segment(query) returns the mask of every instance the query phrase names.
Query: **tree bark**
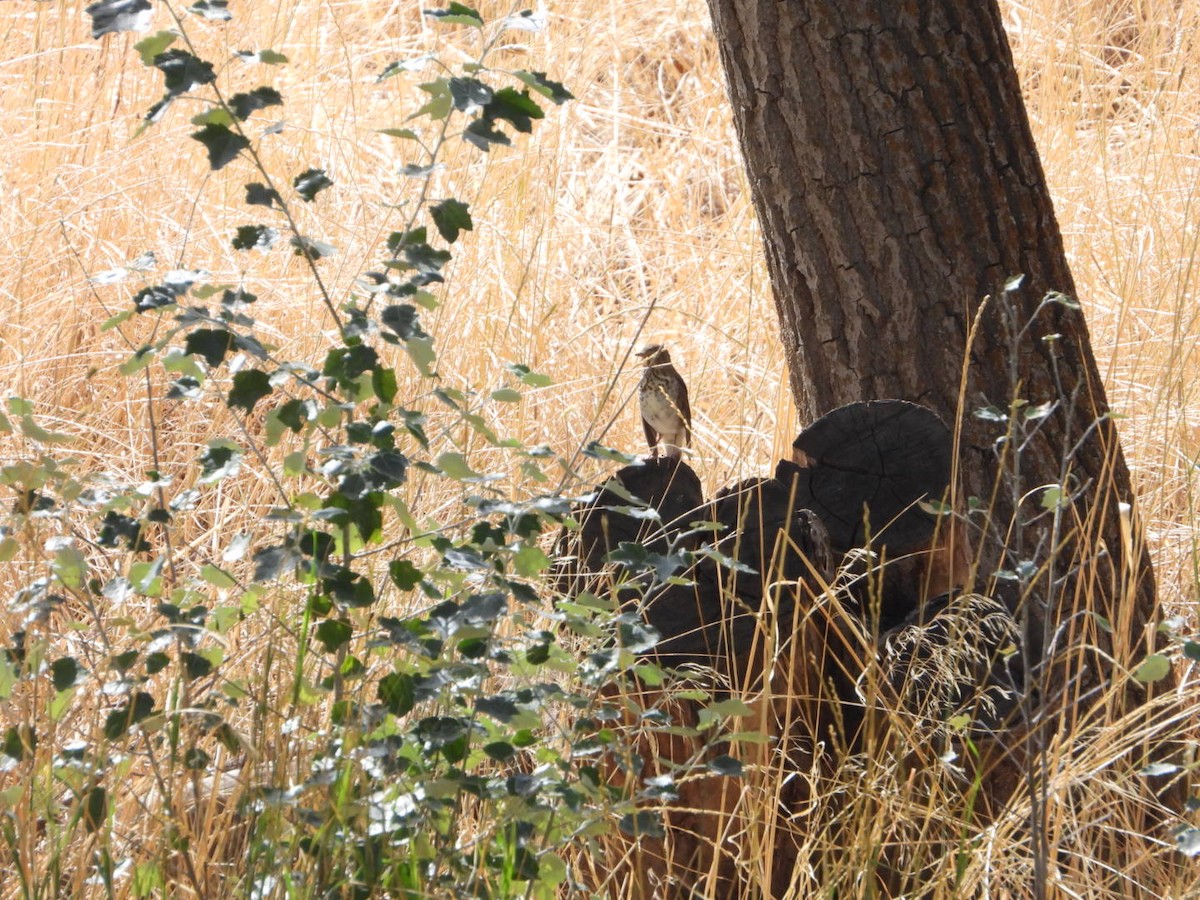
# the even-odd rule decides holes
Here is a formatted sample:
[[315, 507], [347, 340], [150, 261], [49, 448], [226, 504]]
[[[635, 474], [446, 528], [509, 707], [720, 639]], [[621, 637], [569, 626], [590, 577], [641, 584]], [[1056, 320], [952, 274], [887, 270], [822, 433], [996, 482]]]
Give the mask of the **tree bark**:
[[[925, 404], [961, 427], [957, 498], [977, 497], [992, 515], [974, 514], [970, 520], [991, 525], [973, 538], [980, 558], [977, 585], [986, 588], [996, 570], [1022, 573], [989, 585], [1014, 607], [1026, 606], [1034, 657], [1094, 644], [1103, 654], [1074, 658], [1071, 702], [1107, 682], [1098, 660], [1110, 651], [1123, 666], [1145, 655], [1155, 599], [1150, 561], [1124, 504], [1132, 504], [1132, 490], [1081, 310], [1069, 303], [1041, 301], [1052, 290], [1074, 298], [1075, 289], [996, 0], [848, 0], [836, 3], [794, 0], [709, 0], [764, 243], [794, 395], [807, 420], [849, 401], [894, 397]], [[1058, 505], [1042, 485], [1060, 485], [1073, 502]], [[1016, 414], [1009, 420], [972, 414], [985, 407]], [[1020, 290], [1004, 291], [1007, 278], [1024, 275]], [[1100, 614], [1114, 627], [1108, 631], [1087, 611]]]

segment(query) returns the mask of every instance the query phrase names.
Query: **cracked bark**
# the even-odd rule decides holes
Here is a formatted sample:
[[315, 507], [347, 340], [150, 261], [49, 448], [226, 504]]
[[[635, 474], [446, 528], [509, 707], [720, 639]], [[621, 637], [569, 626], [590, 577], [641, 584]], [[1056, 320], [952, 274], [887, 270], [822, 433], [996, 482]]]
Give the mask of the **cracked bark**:
[[[1024, 556], [1043, 566], [1057, 538], [1057, 576], [1075, 570], [1052, 586], [1041, 576], [1025, 591], [1008, 590], [1009, 605], [1029, 604], [1034, 650], [1072, 648], [1057, 675], [1072, 675], [1069, 703], [1108, 681], [1107, 652], [1123, 666], [1135, 664], [1151, 645], [1155, 598], [1151, 567], [1137, 528], [1123, 536], [1118, 507], [1134, 498], [1082, 313], [1059, 303], [1034, 312], [1048, 291], [1076, 293], [996, 1], [848, 0], [709, 0], [757, 214], [760, 221], [794, 396], [805, 422], [845, 402], [896, 397], [930, 405], [951, 423], [961, 419], [960, 496], [989, 499], [1002, 473], [993, 446], [998, 427], [969, 413], [988, 404], [1006, 410], [1015, 395], [1033, 404], [1061, 400], [1022, 456], [1019, 489], [1067, 481], [1082, 488], [1058, 534], [1047, 517], [1034, 521], [1042, 491], [1024, 505], [1019, 551], [1005, 558], [999, 541], [981, 541], [980, 579]], [[1001, 303], [990, 302], [970, 351], [967, 340], [982, 300], [1019, 272], [1025, 287], [1011, 296], [1012, 319], [1019, 328], [1032, 321], [1031, 334], [1011, 352]], [[1014, 513], [1011, 482], [996, 497], [994, 520], [1004, 526]], [[963, 362], [970, 352], [964, 416], [958, 408]], [[1087, 612], [1098, 613], [1114, 625], [1110, 635]], [[1073, 652], [1094, 645], [1101, 653]]]

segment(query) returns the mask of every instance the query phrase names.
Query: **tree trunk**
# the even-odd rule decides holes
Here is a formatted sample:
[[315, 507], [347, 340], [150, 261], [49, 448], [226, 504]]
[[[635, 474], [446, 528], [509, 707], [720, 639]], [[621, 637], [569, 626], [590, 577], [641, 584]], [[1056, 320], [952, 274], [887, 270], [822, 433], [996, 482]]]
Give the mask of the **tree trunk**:
[[[992, 512], [971, 515], [979, 564], [976, 584], [1027, 610], [1034, 658], [1094, 644], [1126, 665], [1145, 655], [1155, 596], [1150, 563], [1128, 510], [1133, 495], [1082, 314], [1072, 301], [1074, 285], [995, 0], [964, 4], [958, 0], [848, 0], [839, 3], [766, 0], [709, 0], [761, 229], [796, 401], [809, 420], [843, 403], [873, 398], [901, 398], [925, 404], [960, 426], [958, 507], [970, 496]], [[1072, 701], [1108, 682], [1097, 656], [1073, 655]], [[1008, 278], [1023, 274], [1020, 290], [1004, 290]], [[1018, 575], [989, 584], [998, 569]], [[1051, 290], [1067, 296], [1044, 304]]]

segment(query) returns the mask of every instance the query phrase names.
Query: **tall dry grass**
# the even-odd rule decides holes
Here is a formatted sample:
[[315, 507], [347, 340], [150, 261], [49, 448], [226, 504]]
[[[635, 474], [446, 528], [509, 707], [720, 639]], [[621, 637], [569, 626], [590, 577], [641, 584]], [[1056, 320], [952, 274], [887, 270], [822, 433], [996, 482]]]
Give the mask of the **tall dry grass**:
[[[579, 96], [516, 148], [484, 157], [465, 147], [454, 149], [440, 189], [470, 200], [477, 227], [455, 258], [439, 309], [425, 323], [438, 340], [441, 373], [453, 386], [494, 387], [504, 362], [521, 361], [556, 379], [520, 405], [483, 409], [505, 432], [569, 456], [588, 439], [638, 449], [628, 351], [651, 337], [667, 344], [692, 385], [697, 469], [707, 488], [769, 468], [797, 431], [756, 227], [732, 128], [707, 10], [702, 0], [555, 0], [549, 30], [505, 51], [515, 64], [547, 70]], [[301, 262], [282, 253], [248, 259], [228, 248], [228, 235], [247, 220], [240, 187], [252, 174], [239, 161], [213, 177], [188, 139], [187, 109], [137, 137], [138, 116], [160, 95], [160, 79], [139, 64], [128, 34], [91, 41], [82, 2], [0, 3], [0, 304], [0, 388], [37, 402], [43, 425], [76, 436], [72, 452], [115, 478], [137, 481], [151, 468], [182, 469], [208, 438], [235, 431], [233, 419], [191, 406], [160, 407], [154, 459], [144, 385], [115, 371], [131, 348], [99, 324], [128, 303], [129, 286], [93, 286], [87, 277], [153, 250], [161, 268], [200, 267], [260, 294], [257, 315], [283, 358], [311, 358], [330, 326]], [[1191, 620], [1197, 591], [1197, 466], [1200, 459], [1200, 305], [1196, 304], [1197, 186], [1200, 182], [1200, 2], [1192, 0], [1032, 0], [1004, 6], [1035, 130], [1099, 360], [1138, 488], [1165, 609]], [[397, 174], [404, 148], [376, 131], [402, 124], [417, 76], [374, 83], [386, 63], [434, 49], [453, 58], [462, 34], [431, 28], [415, 3], [289, 0], [206, 31], [210, 59], [249, 47], [273, 47], [291, 58], [286, 68], [238, 72], [246, 88], [273, 77], [287, 100], [285, 132], [263, 142], [267, 165], [289, 175], [313, 165], [325, 167], [338, 185], [304, 212], [303, 229], [341, 248], [321, 269], [338, 296], [377, 255], [410, 185]], [[1087, 780], [1127, 764], [1119, 721], [1087, 734], [1055, 800], [1054, 836], [1067, 851], [1058, 887], [1071, 896], [1184, 896], [1200, 890], [1200, 876], [1172, 868], [1170, 848], [1159, 850], [1135, 876], [1113, 872], [1100, 851], [1122, 838], [1119, 808], [1090, 806]], [[271, 484], [251, 474], [223, 488], [177, 539], [196, 568], [218, 554], [228, 533], [247, 528], [271, 501]], [[989, 831], [969, 861], [965, 884], [984, 896], [1019, 896], [1027, 859], [1018, 817]], [[830, 801], [882, 822], [917, 822], [935, 806], [939, 788], [922, 795], [882, 771], [850, 779]], [[259, 673], [265, 645], [282, 658], [292, 649], [285, 630], [236, 634], [228, 665]], [[245, 721], [281, 778], [301, 770], [277, 721]], [[194, 829], [201, 857], [232, 866], [224, 811], [214, 809]], [[155, 835], [132, 790], [114, 812], [132, 846]], [[39, 562], [36, 546], [0, 570], [0, 592], [9, 597]], [[0, 435], [0, 459], [11, 460], [37, 450], [22, 438]], [[466, 434], [444, 434], [487, 469], [487, 451]], [[63, 889], [81, 896], [93, 892], [80, 875], [66, 877]], [[489, 19], [512, 11], [507, 1], [478, 4]], [[933, 879], [930, 893], [952, 897], [955, 883]], [[430, 515], [458, 498], [427, 496]], [[86, 848], [64, 849], [80, 872]], [[0, 641], [6, 644], [17, 623], [0, 620]], [[1180, 691], [1194, 693], [1192, 672], [1184, 670]], [[69, 632], [62, 641], [75, 647], [88, 636]], [[88, 732], [86, 717], [60, 726]], [[1112, 790], [1134, 790], [1132, 774]]]

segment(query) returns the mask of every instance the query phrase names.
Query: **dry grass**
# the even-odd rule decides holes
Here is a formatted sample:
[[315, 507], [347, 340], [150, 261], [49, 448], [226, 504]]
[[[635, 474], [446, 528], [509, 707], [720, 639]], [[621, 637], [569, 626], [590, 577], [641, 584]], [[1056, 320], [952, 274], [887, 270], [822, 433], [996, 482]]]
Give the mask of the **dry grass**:
[[[503, 52], [506, 62], [547, 71], [579, 96], [515, 149], [482, 157], [469, 148], [455, 149], [435, 191], [469, 199], [478, 226], [455, 259], [439, 310], [425, 321], [439, 342], [439, 370], [451, 385], [488, 389], [499, 385], [503, 362], [522, 362], [556, 379], [518, 406], [486, 403], [482, 411], [506, 433], [570, 457], [589, 439], [636, 450], [641, 439], [631, 406], [630, 350], [651, 336], [667, 344], [692, 386], [698, 471], [707, 489], [768, 468], [797, 432], [757, 230], [736, 146], [706, 7], [701, 0], [555, 0], [549, 30]], [[228, 234], [249, 220], [240, 186], [254, 176], [240, 161], [212, 177], [188, 140], [187, 108], [135, 139], [136, 117], [158, 97], [160, 79], [139, 64], [128, 34], [91, 41], [80, 0], [0, 4], [0, 304], [0, 386], [37, 402], [43, 425], [76, 436], [72, 452], [117, 478], [137, 482], [154, 466], [143, 384], [116, 373], [130, 346], [98, 325], [128, 302], [129, 286], [93, 287], [86, 277], [153, 250], [161, 267], [204, 267], [218, 283], [242, 283], [262, 297], [255, 312], [282, 358], [312, 358], [330, 325], [301, 262], [280, 252], [248, 259], [228, 248]], [[1197, 465], [1200, 460], [1200, 307], [1195, 303], [1200, 171], [1200, 0], [1011, 0], [1004, 5], [1031, 115], [1100, 363], [1137, 483], [1163, 598], [1169, 612], [1190, 617], [1197, 592]], [[232, 68], [245, 88], [273, 78], [287, 101], [284, 134], [263, 141], [267, 164], [287, 178], [312, 164], [326, 168], [338, 186], [303, 211], [302, 228], [341, 249], [321, 270], [337, 297], [376, 256], [412, 184], [396, 174], [405, 148], [375, 131], [402, 124], [418, 77], [373, 81], [386, 63], [433, 49], [454, 59], [461, 32], [431, 29], [414, 3], [288, 0], [207, 31], [206, 56], [222, 60], [234, 49], [271, 46], [292, 60], [280, 70]], [[1070, 765], [1057, 775], [1053, 836], [1069, 862], [1058, 875], [1064, 896], [1186, 896], [1200, 890], [1200, 877], [1171, 869], [1169, 851], [1153, 854], [1129, 884], [1100, 853], [1124, 840], [1121, 799], [1137, 779], [1099, 774], [1131, 765], [1119, 721], [1078, 734]], [[844, 803], [843, 820], [900, 824], [874, 840], [903, 840], [942, 795], [887, 768], [884, 753], [861, 778], [855, 772], [826, 802]], [[184, 564], [199, 568], [271, 502], [271, 484], [249, 473], [223, 488], [177, 538]], [[980, 837], [963, 879], [982, 896], [1019, 896], [1027, 874], [1018, 809]], [[195, 406], [166, 407], [159, 422], [161, 470], [182, 469], [208, 438], [236, 432], [232, 419]], [[231, 634], [227, 666], [258, 681], [292, 651], [290, 631], [281, 625]], [[240, 722], [261, 749], [263, 764], [281, 784], [301, 769], [277, 720]], [[213, 806], [198, 826], [195, 846], [221, 873], [237, 852], [226, 844], [226, 811]], [[117, 829], [132, 845], [155, 838], [133, 789], [116, 808]], [[5, 597], [40, 567], [40, 547], [30, 546], [0, 572]], [[449, 432], [438, 439], [470, 452], [476, 468], [489, 468], [488, 449], [468, 433]], [[36, 452], [24, 439], [0, 435], [0, 461]], [[455, 508], [457, 496], [424, 496], [427, 515]], [[82, 715], [57, 727], [84, 736], [98, 725]], [[87, 848], [67, 848], [68, 871], [82, 873]], [[511, 12], [506, 1], [478, 4], [489, 19]], [[67, 894], [87, 895], [80, 873], [61, 881]], [[61, 640], [86, 654], [87, 633], [66, 632]], [[934, 878], [930, 894], [954, 896], [954, 884]], [[152, 774], [134, 771], [131, 783], [149, 791]], [[147, 338], [136, 321], [124, 330], [135, 344]], [[19, 624], [0, 622], [2, 644]], [[1194, 692], [1190, 670], [1180, 690]]]

